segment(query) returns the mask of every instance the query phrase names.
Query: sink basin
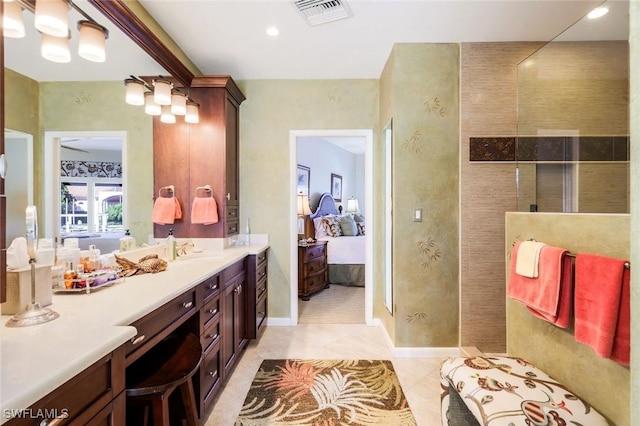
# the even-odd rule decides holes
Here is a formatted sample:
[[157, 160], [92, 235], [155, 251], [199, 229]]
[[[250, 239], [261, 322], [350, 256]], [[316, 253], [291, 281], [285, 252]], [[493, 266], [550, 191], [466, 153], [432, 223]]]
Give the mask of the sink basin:
[[224, 257], [222, 254], [213, 252], [205, 252], [193, 253], [193, 252], [186, 255], [181, 256], [177, 257], [176, 261], [177, 260], [188, 260], [195, 259], [212, 260], [221, 259]]

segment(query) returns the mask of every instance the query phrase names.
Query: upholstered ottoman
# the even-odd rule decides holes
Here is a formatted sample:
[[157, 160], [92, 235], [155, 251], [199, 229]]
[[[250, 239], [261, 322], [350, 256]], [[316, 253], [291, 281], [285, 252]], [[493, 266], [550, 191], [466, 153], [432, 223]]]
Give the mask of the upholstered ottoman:
[[497, 356], [493, 357], [451, 358], [442, 363], [441, 370], [441, 383], [442, 425], [447, 426], [476, 426], [480, 425], [497, 426], [562, 426], [566, 425], [597, 426], [608, 426], [606, 419], [577, 396], [563, 384], [559, 383], [526, 361], [519, 358]]

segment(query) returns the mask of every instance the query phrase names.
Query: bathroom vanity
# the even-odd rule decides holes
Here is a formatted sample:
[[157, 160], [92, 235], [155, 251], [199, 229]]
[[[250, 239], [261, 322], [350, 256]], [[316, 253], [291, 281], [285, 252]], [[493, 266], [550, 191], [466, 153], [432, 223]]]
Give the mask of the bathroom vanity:
[[[54, 295], [52, 307], [61, 315], [58, 319], [41, 325], [19, 328], [8, 328], [3, 325], [10, 316], [1, 316], [0, 344], [2, 348], [0, 387], [1, 424], [15, 425], [28, 424], [48, 419], [50, 424], [125, 424], [125, 384], [126, 368], [170, 334], [178, 332], [193, 332], [201, 338], [203, 357], [195, 390], [201, 420], [207, 414], [222, 384], [228, 379], [248, 340], [257, 334], [254, 327], [264, 327], [266, 312], [257, 311], [266, 305], [266, 263], [268, 248], [266, 236], [263, 241], [252, 236], [252, 244], [203, 253], [193, 257], [170, 262], [166, 271], [129, 277], [122, 283], [95, 292]], [[247, 274], [259, 274], [264, 270], [264, 276], [256, 275], [256, 279], [247, 279]], [[63, 423], [52, 422], [59, 416]]]

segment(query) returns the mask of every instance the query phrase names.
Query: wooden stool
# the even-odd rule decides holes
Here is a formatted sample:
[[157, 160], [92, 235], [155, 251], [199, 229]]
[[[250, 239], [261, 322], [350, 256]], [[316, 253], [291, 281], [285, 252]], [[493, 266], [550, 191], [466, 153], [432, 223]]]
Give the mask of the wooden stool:
[[169, 397], [175, 389], [179, 387], [189, 426], [198, 426], [197, 406], [192, 381], [192, 377], [197, 371], [202, 359], [202, 348], [198, 338], [193, 334], [188, 334], [184, 337], [173, 335], [168, 337], [158, 344], [127, 369], [126, 386], [127, 403], [134, 403], [141, 402], [145, 404], [144, 425], [148, 425], [148, 407], [152, 408], [154, 426], [169, 426]]

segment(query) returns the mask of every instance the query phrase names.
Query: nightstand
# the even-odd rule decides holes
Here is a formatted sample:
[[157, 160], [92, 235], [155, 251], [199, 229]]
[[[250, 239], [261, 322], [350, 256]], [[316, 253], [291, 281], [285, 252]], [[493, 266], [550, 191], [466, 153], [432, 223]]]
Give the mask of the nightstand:
[[307, 302], [312, 294], [329, 287], [328, 279], [327, 256], [327, 241], [319, 241], [315, 243], [308, 243], [307, 246], [298, 245], [298, 296]]

